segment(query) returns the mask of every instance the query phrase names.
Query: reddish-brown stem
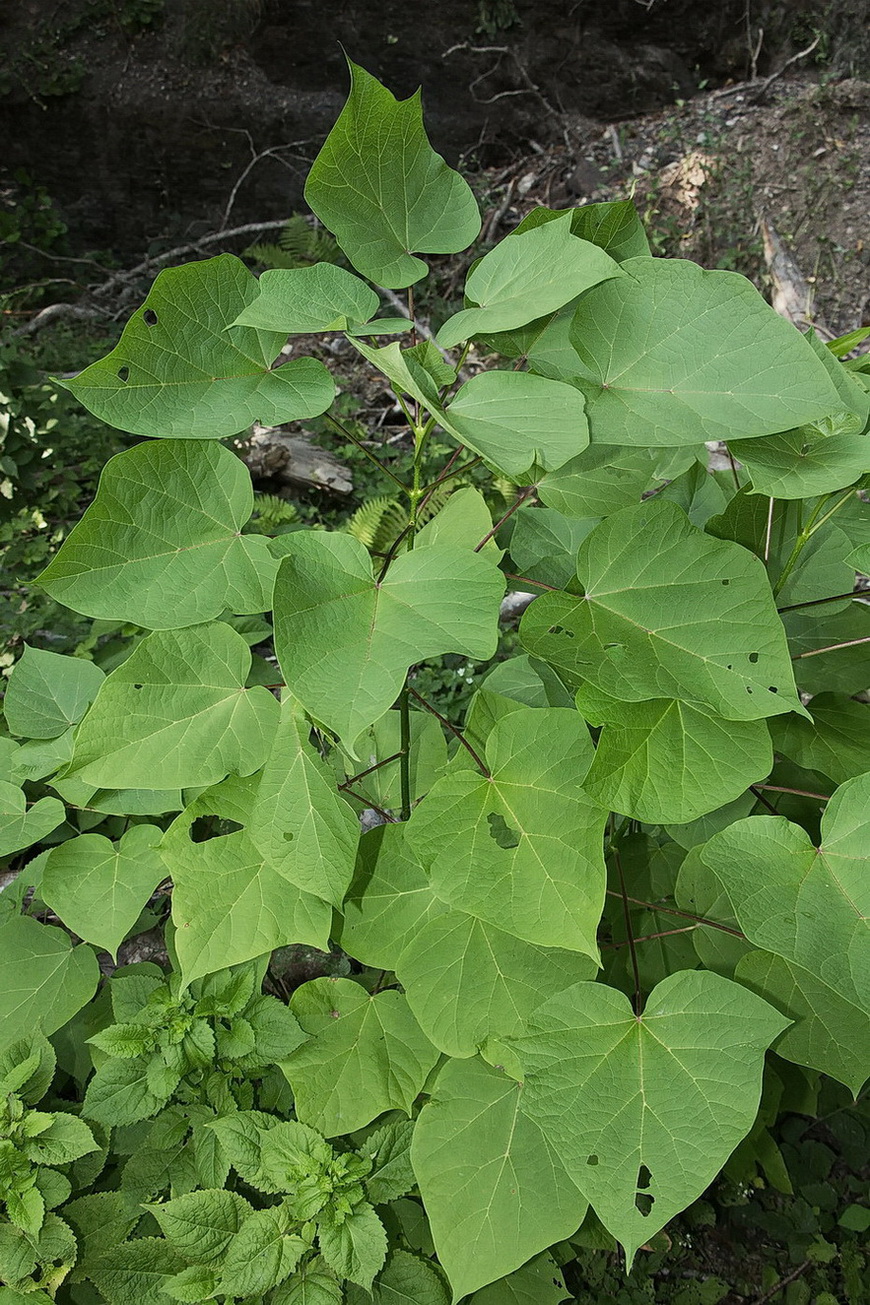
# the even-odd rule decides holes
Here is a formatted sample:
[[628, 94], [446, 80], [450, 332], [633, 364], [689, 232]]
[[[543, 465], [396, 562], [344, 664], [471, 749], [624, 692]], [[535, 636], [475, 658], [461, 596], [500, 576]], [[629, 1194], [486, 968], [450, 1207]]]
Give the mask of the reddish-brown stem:
[[791, 660], [797, 660], [818, 655], [848, 647], [870, 643], [870, 636], [865, 636], [858, 639], [846, 641], [832, 645], [798, 654], [793, 656]]
[[[694, 924], [674, 929], [633, 938], [635, 944], [690, 932], [694, 932], [699, 926]], [[602, 944], [601, 950], [613, 950], [622, 948], [629, 944], [626, 942], [616, 942], [618, 943]]]
[[363, 802], [365, 806], [375, 811], [385, 819], [389, 823], [396, 823], [396, 819], [392, 814], [376, 804], [366, 795], [362, 793], [355, 792], [350, 788], [348, 783], [338, 786], [357, 800]]
[[627, 943], [629, 947], [634, 979], [634, 1014], [639, 1018], [641, 1014], [641, 989], [639, 969], [634, 938], [631, 921], [631, 915], [623, 870], [618, 847], [612, 844], [613, 857], [620, 883], [620, 894], [623, 904], [624, 917], [627, 936]]
[[[704, 917], [679, 909], [626, 896], [626, 901], [649, 910], [668, 914], [683, 918], [690, 919], [698, 923], [741, 938], [745, 936], [741, 931]], [[623, 894], [612, 889], [606, 889], [607, 895], [621, 898]]]
[[515, 502], [475, 547], [474, 551], [479, 552], [491, 538], [493, 538], [500, 528], [535, 491], [537, 488], [536, 484], [525, 488], [518, 497]]
[[750, 790], [756, 798], [771, 814], [776, 815], [780, 814], [775, 806], [766, 798], [757, 785], [751, 785]]
[[491, 773], [474, 748], [467, 740], [459, 729], [448, 720], [408, 684], [408, 693], [440, 721], [442, 725], [452, 733], [469, 753], [482, 773], [487, 778], [491, 778]]
[[338, 785], [339, 790], [345, 790], [351, 785], [356, 784], [358, 781], [381, 768], [395, 761], [403, 755], [401, 749], [387, 758], [372, 765], [363, 771], [351, 777]]
[[560, 592], [559, 588], [535, 580], [505, 572], [506, 578], [521, 584], [535, 587], [554, 592]]
[[392, 480], [403, 493], [408, 493], [407, 487], [392, 470], [341, 422], [327, 412], [324, 417], [340, 434], [349, 440], [356, 446], [387, 476]]
[[800, 790], [793, 788], [767, 784], [758, 784], [751, 787], [753, 792], [757, 789], [801, 796], [819, 800], [825, 802], [830, 801], [830, 796], [804, 790]]
[[780, 614], [791, 611], [823, 604], [848, 598], [857, 597], [866, 593], [870, 598], [870, 591], [861, 590], [856, 588], [849, 592], [818, 599], [805, 601], [781, 607], [777, 609]]

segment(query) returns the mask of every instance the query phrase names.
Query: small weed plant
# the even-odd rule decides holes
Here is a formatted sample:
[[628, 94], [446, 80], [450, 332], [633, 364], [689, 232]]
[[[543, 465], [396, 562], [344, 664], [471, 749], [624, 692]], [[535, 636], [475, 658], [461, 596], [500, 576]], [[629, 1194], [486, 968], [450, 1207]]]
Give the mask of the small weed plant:
[[[868, 370], [851, 337], [826, 345], [780, 318], [742, 276], [654, 256], [630, 203], [535, 211], [468, 271], [464, 305], [431, 337], [414, 325], [413, 291], [433, 255], [464, 251], [480, 232], [471, 189], [428, 145], [418, 95], [402, 102], [353, 63], [350, 97], [307, 178], [307, 201], [348, 260], [252, 274], [230, 254], [162, 272], [112, 351], [66, 384], [92, 415], [143, 439], [107, 462], [94, 500], [40, 575], [45, 592], [102, 628], [135, 631], [109, 666], [28, 646], [11, 675], [5, 700], [0, 848], [17, 874], [0, 898], [0, 1300], [154, 1305], [211, 1301], [269, 1305], [561, 1301], [572, 1248], [621, 1244], [627, 1265], [740, 1154], [760, 1183], [788, 1181], [770, 1128], [784, 1093], [810, 1113], [823, 1076], [855, 1096], [870, 1071], [867, 847], [870, 843], [870, 615], [855, 580], [870, 569]], [[406, 466], [391, 459], [376, 520], [332, 532], [279, 518], [275, 531], [247, 528], [255, 505], [248, 471], [225, 441], [250, 427], [327, 415], [336, 396], [331, 371], [310, 356], [274, 363], [289, 336], [341, 331], [393, 391], [413, 439]], [[505, 587], [533, 592], [511, 654], [477, 684], [462, 722], [447, 721], [419, 690], [427, 662], [448, 654], [471, 666], [495, 654]], [[323, 975], [289, 987], [268, 965], [289, 947], [326, 960]], [[472, 464], [513, 489], [498, 521], [466, 474]], [[408, 292], [409, 318], [382, 313], [378, 287]], [[435, 477], [423, 475], [433, 439], [453, 446]], [[160, 962], [132, 959], [138, 939], [157, 935]], [[731, 469], [708, 472], [709, 443], [726, 445]]]

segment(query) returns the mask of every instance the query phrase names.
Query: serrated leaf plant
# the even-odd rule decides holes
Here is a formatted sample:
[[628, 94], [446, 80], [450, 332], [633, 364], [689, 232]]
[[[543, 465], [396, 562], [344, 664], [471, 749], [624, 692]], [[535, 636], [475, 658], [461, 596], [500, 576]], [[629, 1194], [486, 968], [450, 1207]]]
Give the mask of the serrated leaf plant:
[[[535, 211], [491, 250], [475, 250], [462, 305], [431, 337], [414, 318], [412, 287], [429, 273], [425, 255], [461, 253], [476, 241], [481, 223], [471, 188], [428, 144], [419, 96], [402, 102], [353, 63], [350, 98], [308, 176], [306, 198], [354, 271], [325, 264], [253, 275], [231, 254], [163, 271], [112, 352], [67, 383], [92, 414], [145, 439], [107, 463], [95, 500], [41, 576], [44, 590], [76, 611], [131, 634], [107, 667], [30, 647], [12, 673], [5, 699], [0, 847], [19, 877], [0, 899], [1, 1274], [12, 1289], [79, 1305], [218, 1301], [288, 1305], [564, 1299], [564, 1282], [547, 1248], [567, 1245], [585, 1220], [623, 1246], [627, 1264], [739, 1154], [779, 1172], [761, 1096], [783, 1066], [808, 1086], [826, 1074], [856, 1094], [870, 1071], [870, 1013], [867, 856], [870, 845], [870, 619], [855, 572], [869, 566], [870, 372], [782, 320], [742, 276], [653, 257], [630, 203]], [[406, 462], [381, 463], [374, 436], [364, 450], [383, 470], [390, 508], [372, 529], [244, 533], [255, 504], [248, 472], [225, 440], [249, 427], [327, 413], [336, 388], [323, 362], [305, 357], [274, 365], [288, 335], [341, 334], [382, 377], [408, 421]], [[420, 666], [449, 653], [484, 663], [497, 653], [505, 588], [536, 594], [519, 626], [519, 649], [479, 682], [461, 727], [418, 692]], [[481, 464], [515, 493], [497, 522], [465, 471]], [[113, 967], [121, 946], [149, 929], [163, 937], [163, 962]], [[269, 959], [288, 948], [330, 964], [287, 988]], [[65, 1169], [95, 1146], [102, 1141], [67, 1210]], [[454, 452], [428, 484], [423, 459], [436, 433]], [[381, 290], [408, 290], [408, 320], [381, 311]], [[31, 1109], [53, 1078], [56, 1047], [58, 1113]], [[47, 1237], [64, 1272], [39, 1278]], [[708, 470], [712, 446], [727, 470]]]

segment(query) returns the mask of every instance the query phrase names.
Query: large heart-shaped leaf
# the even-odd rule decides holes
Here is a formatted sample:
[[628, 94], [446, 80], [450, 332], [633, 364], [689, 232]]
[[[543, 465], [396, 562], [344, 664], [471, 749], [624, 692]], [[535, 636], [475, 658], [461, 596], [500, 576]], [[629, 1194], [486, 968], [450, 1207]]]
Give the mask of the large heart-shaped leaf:
[[582, 685], [577, 694], [577, 708], [591, 724], [604, 727], [598, 739], [595, 759], [583, 786], [593, 800], [615, 811], [650, 824], [689, 822], [736, 798], [752, 784], [765, 778], [773, 767], [773, 750], [765, 721], [726, 721], [710, 712], [673, 699], [655, 699], [640, 703], [623, 702]]
[[609, 1231], [624, 1245], [629, 1268], [637, 1249], [702, 1193], [755, 1120], [760, 1097], [764, 1052], [787, 1023], [771, 1006], [741, 986], [710, 972], [682, 971], [663, 980], [651, 994], [641, 1017], [635, 1014], [625, 994], [600, 984], [581, 983], [550, 999], [530, 1017], [528, 1032], [514, 1043], [526, 1073], [520, 1110], [538, 1125]]
[[61, 844], [50, 851], [43, 872], [41, 895], [68, 927], [82, 938], [115, 955], [120, 944], [133, 927], [155, 888], [169, 874], [157, 848], [163, 833], [156, 825], [134, 825], [116, 844], [99, 834], [85, 834]]
[[811, 721], [794, 717], [772, 724], [775, 749], [805, 769], [819, 771], [827, 775], [836, 785], [870, 770], [870, 704], [860, 702], [840, 693], [819, 693], [810, 703]]
[[379, 307], [379, 299], [374, 290], [350, 272], [333, 264], [321, 262], [309, 267], [267, 270], [259, 277], [258, 294], [242, 311], [233, 324], [250, 326], [287, 335], [325, 331], [343, 330], [368, 322]]
[[264, 764], [279, 717], [279, 704], [266, 688], [245, 688], [252, 657], [243, 638], [222, 622], [175, 631], [157, 631], [140, 642], [128, 659], [107, 677], [77, 732], [70, 772], [89, 783], [108, 788], [203, 786], [216, 783], [230, 773], [251, 774]]
[[477, 1059], [449, 1063], [442, 1068], [416, 1124], [412, 1148], [412, 1161], [440, 1261], [450, 1278], [455, 1300], [511, 1272], [554, 1241], [571, 1235], [583, 1220], [587, 1203], [564, 1169], [558, 1149], [550, 1143], [536, 1123], [520, 1111], [524, 1088], [514, 1080]]
[[750, 283], [733, 272], [704, 270], [689, 261], [637, 258], [620, 264], [624, 275], [593, 288], [582, 298], [573, 320], [571, 337], [578, 359], [575, 382], [586, 395], [592, 442], [650, 446], [670, 446], [730, 438], [738, 431], [754, 437], [771, 434], [821, 419], [840, 407], [840, 398], [825, 368], [794, 326], [774, 312]]
[[549, 470], [561, 466], [587, 446], [589, 437], [583, 396], [572, 386], [527, 373], [493, 370], [475, 375], [463, 385], [445, 411], [446, 425], [463, 443], [509, 476], [522, 476], [534, 467]]
[[16, 663], [9, 679], [3, 703], [3, 709], [10, 732], [30, 739], [55, 739], [81, 719], [97, 692], [104, 678], [104, 673], [93, 663], [79, 657], [64, 656], [26, 645], [23, 654]]
[[604, 517], [621, 508], [637, 503], [653, 479], [658, 455], [656, 450], [595, 444], [556, 470], [549, 473], [538, 482], [538, 496], [547, 506], [573, 518], [582, 519]]
[[535, 229], [508, 236], [475, 265], [466, 280], [466, 297], [475, 305], [451, 316], [438, 333], [438, 342], [444, 347], [450, 347], [473, 336], [519, 327], [556, 310], [605, 279], [622, 277], [620, 266], [598, 246], [571, 234], [571, 213], [567, 213]]
[[129, 321], [116, 348], [81, 372], [73, 380], [62, 382], [89, 411], [110, 425], [139, 435], [185, 439], [219, 439], [238, 433], [256, 422], [269, 426], [321, 414], [330, 406], [335, 394], [334, 382], [324, 364], [312, 358], [294, 359], [272, 370], [272, 364], [286, 340], [286, 334], [233, 324], [240, 313], [258, 294], [257, 281], [237, 257], [226, 253], [215, 258], [164, 270], [158, 275], [145, 302]]
[[0, 930], [0, 1040], [6, 1046], [31, 1033], [36, 1026], [47, 1036], [59, 1029], [91, 1000], [100, 978], [100, 971], [95, 952], [87, 945], [73, 946], [68, 933], [58, 928], [41, 924], [31, 917], [15, 915], [4, 922]]
[[6, 856], [37, 842], [62, 824], [66, 815], [63, 803], [52, 797], [42, 797], [28, 807], [25, 793], [19, 785], [5, 780], [0, 780], [0, 856]]
[[[771, 978], [771, 994], [782, 994], [783, 1008], [800, 1022], [794, 1033], [815, 1067], [840, 1075], [844, 1068], [839, 1054], [833, 1065], [824, 1054], [824, 1007], [838, 1006], [838, 1023], [849, 1036], [835, 1040], [860, 1049], [870, 1010], [870, 882], [866, 873], [870, 846], [870, 773], [843, 784], [831, 799], [822, 818], [820, 847], [816, 850], [804, 830], [780, 817], [755, 817], [737, 822], [710, 839], [699, 852], [704, 864], [725, 890], [741, 929], [754, 944], [782, 959], [788, 969]], [[852, 1056], [845, 1080], [855, 1088], [870, 1071], [866, 1039], [858, 1073]], [[822, 1017], [815, 1026], [809, 1012], [819, 1007]], [[808, 1027], [821, 1028], [816, 1037], [808, 1037]]]
[[480, 554], [449, 544], [424, 545], [395, 559], [383, 581], [375, 580], [366, 546], [350, 535], [324, 532], [292, 535], [279, 570], [274, 597], [276, 650], [286, 683], [308, 712], [349, 743], [393, 705], [410, 664], [450, 651], [481, 659], [491, 657], [496, 650], [499, 607], [505, 581], [493, 562]]
[[280, 1065], [293, 1090], [296, 1111], [299, 1119], [331, 1137], [355, 1131], [387, 1110], [396, 1109], [410, 1114], [413, 1103], [438, 1058], [438, 1052], [422, 1031], [409, 1006], [406, 997], [393, 989], [373, 996], [352, 980], [323, 978], [301, 985], [294, 994], [290, 1007], [309, 1039]]
[[260, 781], [249, 829], [251, 838], [271, 865], [299, 888], [339, 907], [353, 874], [359, 835], [359, 822], [348, 804], [338, 796], [330, 771], [310, 743], [310, 728], [292, 697], [282, 705], [282, 718]]
[[254, 497], [249, 474], [243, 462], [222, 445], [204, 441], [167, 440], [135, 447], [110, 459], [101, 476], [96, 497], [38, 581], [57, 601], [97, 619], [130, 621], [150, 629], [173, 629], [215, 619], [226, 609], [242, 615], [268, 611], [278, 564], [269, 551], [269, 541], [261, 535], [240, 533], [253, 511]]
[[[644, 228], [633, 202], [629, 200], [582, 204], [570, 210], [572, 234], [597, 245], [620, 263], [630, 258], [649, 255], [650, 247]], [[564, 217], [565, 211], [538, 207], [525, 216], [515, 231], [520, 233]]]
[[328, 949], [332, 911], [327, 902], [300, 889], [266, 859], [246, 832], [256, 798], [257, 781], [232, 778], [198, 796], [168, 829], [159, 848], [174, 883], [172, 904], [175, 945], [185, 982], [264, 955], [281, 946], [300, 943], [322, 950]]
[[466, 181], [431, 148], [423, 124], [420, 91], [401, 103], [373, 76], [348, 59], [352, 85], [348, 100], [313, 164], [305, 186], [305, 200], [335, 237], [355, 268], [370, 280], [393, 289], [407, 286], [427, 275], [429, 267], [413, 253], [454, 253], [469, 246], [480, 231], [480, 216], [474, 196]]
[[520, 708], [497, 723], [486, 741], [485, 757], [491, 776], [482, 775], [475, 769], [456, 769], [438, 781], [425, 801], [415, 811], [405, 833], [408, 845], [431, 875], [433, 891], [447, 903], [532, 943], [583, 952], [597, 961], [596, 930], [603, 906], [605, 882], [602, 843], [606, 813], [587, 799], [579, 786], [594, 756], [591, 740], [579, 714], [566, 708]]
[[677, 505], [653, 500], [613, 514], [587, 537], [578, 550], [577, 573], [585, 594], [547, 593], [535, 600], [522, 619], [521, 634], [524, 647], [576, 681], [586, 680], [616, 700], [630, 703], [670, 696], [731, 720], [752, 720], [802, 708], [796, 692], [786, 641], [762, 563], [739, 546], [710, 538], [695, 528]]

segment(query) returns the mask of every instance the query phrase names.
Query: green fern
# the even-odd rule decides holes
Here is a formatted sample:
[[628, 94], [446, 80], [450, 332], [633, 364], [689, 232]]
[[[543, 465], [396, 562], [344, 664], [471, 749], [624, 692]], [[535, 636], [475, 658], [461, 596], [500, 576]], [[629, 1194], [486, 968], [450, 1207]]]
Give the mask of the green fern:
[[298, 511], [294, 504], [275, 494], [256, 493], [252, 518], [246, 528], [248, 533], [270, 534], [283, 533], [281, 528], [298, 522]]
[[[371, 552], [380, 554], [389, 552], [408, 524], [407, 510], [398, 499], [380, 496], [365, 501], [354, 513], [345, 524], [344, 529], [365, 545]], [[456, 486], [446, 484], [438, 487], [432, 494], [418, 515], [418, 527], [422, 527], [440, 511]], [[403, 540], [396, 552], [403, 552], [408, 544]]]
[[338, 244], [332, 236], [321, 228], [313, 227], [305, 215], [297, 213], [291, 217], [282, 230], [277, 242], [251, 245], [244, 252], [244, 256], [270, 268], [295, 269], [309, 266], [317, 262], [343, 263], [344, 259]]

